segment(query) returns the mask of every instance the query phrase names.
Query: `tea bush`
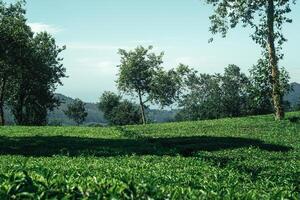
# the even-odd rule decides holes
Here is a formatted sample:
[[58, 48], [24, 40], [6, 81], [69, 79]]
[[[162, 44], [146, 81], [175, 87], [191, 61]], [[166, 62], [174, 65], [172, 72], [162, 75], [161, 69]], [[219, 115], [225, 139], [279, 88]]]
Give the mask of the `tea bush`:
[[[256, 116], [254, 117], [160, 124], [151, 124], [144, 126], [102, 127], [0, 127], [0, 199], [300, 199], [300, 124], [288, 121], [276, 122], [269, 116]], [[300, 113], [289, 113], [287, 117], [300, 116]]]

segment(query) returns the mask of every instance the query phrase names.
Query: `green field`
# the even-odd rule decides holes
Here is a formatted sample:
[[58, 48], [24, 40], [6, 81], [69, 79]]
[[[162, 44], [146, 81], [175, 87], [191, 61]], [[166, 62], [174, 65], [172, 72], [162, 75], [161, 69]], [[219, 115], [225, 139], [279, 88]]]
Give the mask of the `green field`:
[[[134, 126], [103, 128], [71, 127], [0, 127], [0, 199], [152, 199], [300, 199], [300, 124], [287, 121], [275, 122], [271, 116], [240, 118], [205, 121], [161, 124], [154, 124], [143, 126]], [[289, 113], [288, 116], [300, 116], [300, 113]]]

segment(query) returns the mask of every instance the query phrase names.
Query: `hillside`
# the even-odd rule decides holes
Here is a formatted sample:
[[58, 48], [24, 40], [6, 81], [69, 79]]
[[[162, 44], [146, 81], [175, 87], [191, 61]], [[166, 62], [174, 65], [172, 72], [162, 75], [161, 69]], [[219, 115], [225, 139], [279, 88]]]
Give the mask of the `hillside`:
[[[72, 103], [75, 100], [69, 97], [68, 97], [61, 94], [56, 94], [57, 98], [59, 98], [62, 103], [61, 106], [56, 109], [52, 112], [50, 112], [48, 117], [50, 123], [54, 121], [57, 121], [63, 123], [61, 124], [70, 125], [74, 125], [74, 122], [73, 122], [66, 117], [63, 112], [67, 107], [68, 104]], [[173, 121], [176, 113], [176, 110], [170, 110], [172, 111], [164, 110], [150, 109], [147, 114], [150, 121], [155, 122], [166, 122]], [[103, 112], [99, 111], [98, 107], [96, 103], [86, 103], [86, 109], [88, 113], [88, 115], [85, 123], [88, 124], [95, 124], [93, 123], [103, 124], [107, 123], [103, 116]]]
[[[61, 105], [53, 111], [49, 113], [48, 117], [49, 121], [50, 124], [54, 122], [58, 122], [63, 124], [66, 125], [74, 125], [75, 123], [69, 119], [67, 117], [64, 113], [63, 111], [67, 109], [67, 106], [73, 102], [75, 100], [71, 98], [61, 94], [56, 94], [56, 97], [61, 101]], [[86, 110], [88, 113], [85, 123], [89, 124], [90, 123], [98, 123], [102, 124], [107, 122], [106, 121], [103, 116], [103, 113], [98, 110], [97, 104], [93, 103], [86, 103], [86, 107], [85, 105]]]
[[297, 104], [300, 103], [300, 84], [298, 83], [292, 83], [293, 91], [290, 92], [290, 94], [286, 95], [284, 99], [290, 102], [292, 106]]
[[[280, 122], [275, 122], [272, 116], [253, 117], [177, 123], [154, 124], [143, 126], [133, 126], [102, 128], [74, 127], [0, 127], [0, 199], [19, 199], [17, 197], [31, 199], [60, 199], [64, 198], [71, 199], [298, 199], [300, 192], [299, 184], [300, 162], [300, 123], [292, 123], [287, 120]], [[287, 113], [288, 117], [293, 116], [300, 117], [300, 113]]]

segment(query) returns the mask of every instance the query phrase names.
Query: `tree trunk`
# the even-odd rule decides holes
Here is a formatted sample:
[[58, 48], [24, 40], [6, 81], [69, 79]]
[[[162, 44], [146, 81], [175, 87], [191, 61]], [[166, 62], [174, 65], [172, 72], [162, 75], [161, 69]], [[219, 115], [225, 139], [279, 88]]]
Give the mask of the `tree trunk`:
[[138, 91], [139, 100], [141, 113], [142, 121], [142, 122], [145, 126], [146, 123], [146, 119], [145, 114], [144, 104], [142, 100], [142, 96], [140, 91]]
[[4, 110], [4, 94], [6, 82], [6, 79], [4, 78], [3, 77], [2, 82], [0, 89], [0, 126], [4, 126], [5, 125]]
[[274, 30], [274, 14], [275, 16], [274, 7], [274, 0], [268, 0], [267, 11], [267, 18], [268, 32], [267, 37], [269, 58], [269, 62], [271, 66], [272, 70], [272, 94], [273, 102], [275, 113], [275, 119], [278, 120], [282, 120], [284, 117], [284, 112], [282, 104], [282, 95], [280, 89], [280, 73], [278, 67], [278, 59], [276, 53], [275, 45]]

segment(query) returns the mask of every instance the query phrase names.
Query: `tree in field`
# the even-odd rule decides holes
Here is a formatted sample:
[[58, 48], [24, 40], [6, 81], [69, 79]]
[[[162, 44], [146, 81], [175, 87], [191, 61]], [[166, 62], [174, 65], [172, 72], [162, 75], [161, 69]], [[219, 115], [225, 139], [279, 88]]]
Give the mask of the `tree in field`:
[[140, 120], [139, 107], [135, 104], [127, 100], [122, 100], [121, 96], [118, 95], [112, 92], [104, 92], [102, 96], [100, 97], [100, 101], [98, 105], [100, 112], [101, 110], [104, 114], [105, 119], [109, 121], [110, 124], [115, 125], [127, 125], [136, 124], [140, 123]]
[[181, 69], [166, 71], [161, 67], [162, 62], [163, 52], [158, 55], [150, 52], [152, 46], [145, 48], [141, 46], [132, 51], [128, 51], [121, 49], [118, 51], [121, 56], [121, 64], [117, 67], [119, 67], [119, 71], [118, 78], [117, 82], [119, 90], [128, 94], [135, 95], [138, 99], [140, 108], [142, 123], [146, 124], [145, 107], [146, 103], [156, 103], [162, 106], [167, 106], [173, 103], [178, 95], [179, 89], [177, 89], [181, 87], [181, 73], [185, 71]]
[[67, 108], [64, 112], [65, 115], [69, 118], [73, 120], [78, 126], [84, 122], [88, 114], [86, 111], [85, 107], [85, 103], [80, 100], [81, 99], [77, 99], [79, 98], [75, 99], [73, 103], [69, 104]]
[[214, 34], [221, 33], [224, 38], [230, 28], [235, 28], [238, 24], [242, 24], [245, 27], [249, 26], [255, 30], [251, 37], [257, 43], [265, 50], [267, 51], [268, 64], [271, 69], [272, 96], [275, 113], [275, 119], [280, 120], [284, 118], [284, 112], [282, 103], [283, 99], [280, 90], [280, 74], [278, 66], [278, 62], [283, 56], [280, 52], [282, 45], [286, 40], [281, 31], [284, 23], [290, 23], [292, 20], [285, 15], [291, 12], [291, 4], [297, 2], [294, 0], [250, 0], [252, 1], [240, 0], [233, 1], [227, 0], [205, 0], [206, 3], [211, 4], [215, 7], [214, 14], [210, 17], [211, 23], [210, 31]]
[[224, 74], [221, 79], [221, 83], [222, 97], [222, 101], [221, 99], [223, 110], [222, 112], [225, 116], [230, 117], [236, 117], [245, 115], [247, 112], [248, 107], [247, 104], [248, 95], [247, 93], [247, 89], [249, 85], [249, 80], [247, 76], [241, 72], [239, 67], [235, 65], [229, 65], [225, 70]]
[[[262, 114], [271, 114], [274, 110], [272, 101], [272, 97], [271, 70], [273, 70], [269, 67], [267, 59], [259, 59], [257, 64], [253, 66], [250, 70], [250, 74], [249, 78], [250, 80], [250, 84], [248, 89], [249, 97], [249, 105], [250, 113], [255, 115]], [[289, 76], [287, 71], [283, 67], [280, 70], [280, 92], [281, 96], [289, 93], [292, 89], [289, 83]]]
[[47, 33], [40, 33], [34, 34], [31, 29], [26, 23], [25, 12], [23, 8], [24, 4], [21, 2], [7, 6], [0, 1], [0, 62], [1, 66], [0, 73], [0, 124], [4, 124], [3, 109], [4, 102], [9, 106], [14, 116], [16, 123], [20, 125], [45, 125], [47, 120], [47, 112], [58, 105], [58, 100], [54, 98], [54, 92], [57, 86], [62, 84], [60, 79], [65, 77], [65, 69], [61, 63], [62, 59], [58, 56], [66, 47], [61, 48], [57, 46], [53, 37]]
[[112, 92], [107, 91], [103, 93], [99, 100], [98, 106], [99, 110], [103, 112], [104, 116], [104, 118], [110, 121], [111, 117], [112, 118], [111, 114], [113, 109], [119, 105], [121, 100], [121, 96], [118, 95]]
[[4, 105], [8, 98], [10, 91], [13, 87], [8, 85], [14, 79], [17, 69], [18, 69], [16, 60], [21, 59], [20, 53], [21, 55], [23, 51], [25, 53], [29, 43], [29, 38], [33, 36], [30, 27], [26, 25], [26, 20], [24, 16], [25, 12], [23, 8], [23, 4], [20, 2], [8, 6], [1, 1], [0, 2], [0, 125], [5, 125], [4, 114]]
[[9, 100], [9, 104], [15, 117], [17, 124], [26, 125], [45, 125], [47, 122], [47, 112], [55, 107], [59, 105], [59, 101], [54, 96], [54, 92], [57, 86], [58, 85], [62, 85], [61, 78], [65, 77], [65, 69], [61, 63], [61, 59], [58, 55], [65, 49], [57, 46], [52, 36], [44, 32], [35, 35], [30, 41], [30, 46], [27, 50], [27, 55], [21, 61], [19, 66], [23, 66], [14, 74], [14, 79], [11, 84], [13, 85], [12, 95]]

